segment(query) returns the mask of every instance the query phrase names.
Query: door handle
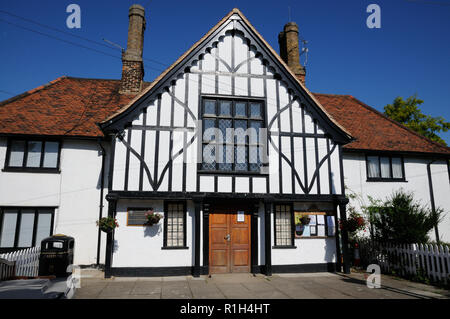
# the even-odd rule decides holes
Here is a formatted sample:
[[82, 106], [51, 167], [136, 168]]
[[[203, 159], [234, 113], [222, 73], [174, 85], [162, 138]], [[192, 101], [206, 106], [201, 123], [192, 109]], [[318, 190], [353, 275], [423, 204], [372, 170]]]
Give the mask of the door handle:
[[230, 234], [228, 234], [223, 238], [227, 241], [230, 241], [230, 236], [231, 238]]

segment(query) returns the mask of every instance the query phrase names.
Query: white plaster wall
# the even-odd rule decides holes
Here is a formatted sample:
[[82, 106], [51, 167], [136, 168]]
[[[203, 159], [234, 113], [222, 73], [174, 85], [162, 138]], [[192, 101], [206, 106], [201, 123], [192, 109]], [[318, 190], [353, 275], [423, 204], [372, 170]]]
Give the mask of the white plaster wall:
[[[34, 173], [6, 172], [0, 171], [0, 206], [58, 206], [60, 201], [60, 192], [61, 174], [47, 173]], [[4, 168], [7, 146], [7, 142], [6, 138], [0, 138], [0, 166]]]
[[[101, 173], [101, 163], [102, 159], [98, 142], [90, 141], [64, 140], [61, 156], [61, 174], [60, 197], [59, 207], [55, 216], [55, 226], [54, 233], [62, 233], [75, 237], [75, 264], [92, 264], [97, 262], [97, 243], [98, 229], [96, 222], [99, 216]], [[100, 263], [104, 262], [104, 251], [106, 240], [106, 236], [102, 233], [102, 240], [100, 258]], [[108, 160], [105, 165], [104, 197], [107, 193], [107, 174]], [[104, 198], [103, 203], [103, 216], [107, 216], [107, 202]]]
[[[429, 187], [427, 171], [427, 164], [431, 161], [428, 159], [423, 159], [404, 157], [406, 182], [367, 182], [366, 169], [365, 154], [344, 153], [343, 157], [345, 184], [347, 188], [346, 192], [353, 192], [359, 197], [351, 202], [353, 206], [359, 208], [370, 203], [367, 196], [370, 196], [377, 199], [385, 199], [395, 191], [401, 188], [405, 190], [414, 192], [415, 198], [423, 204], [431, 207]], [[438, 227], [441, 240], [450, 242], [450, 187], [447, 164], [443, 161], [436, 161], [431, 166], [434, 194], [436, 207], [444, 208], [444, 216], [443, 220]], [[435, 240], [435, 234], [433, 229], [430, 233], [430, 238]]]
[[[83, 265], [96, 263], [98, 230], [96, 223], [99, 214], [100, 190], [101, 155], [96, 141], [64, 140], [62, 146], [60, 162], [61, 173], [57, 174], [51, 173], [38, 173], [0, 172], [0, 206], [34, 207], [49, 206], [56, 206], [55, 213], [53, 234], [61, 233], [75, 237], [75, 258], [74, 263]], [[0, 143], [0, 165], [4, 167], [6, 150], [6, 139], [1, 138]], [[107, 203], [105, 200], [103, 214], [107, 215]], [[102, 247], [105, 248], [105, 236], [102, 234]], [[104, 263], [104, 253], [101, 253], [100, 263]], [[105, 186], [107, 186], [107, 172], [105, 172]], [[104, 166], [108, 167], [108, 160]], [[108, 194], [105, 188], [104, 195]]]
[[194, 205], [192, 201], [187, 201], [186, 236], [186, 244], [189, 249], [173, 249], [163, 250], [163, 219], [156, 225], [150, 227], [142, 226], [127, 226], [127, 207], [143, 207], [145, 208], [152, 207], [156, 213], [164, 214], [164, 204], [163, 200], [153, 201], [127, 200], [119, 200], [117, 208], [117, 214], [116, 216], [119, 226], [115, 231], [112, 267], [166, 267], [189, 266], [194, 265], [194, 237], [193, 235]]
[[288, 249], [282, 249], [272, 248], [272, 265], [278, 265], [303, 264], [308, 264], [325, 263], [336, 262], [336, 246], [334, 237], [327, 238], [295, 239], [295, 244], [296, 248]]

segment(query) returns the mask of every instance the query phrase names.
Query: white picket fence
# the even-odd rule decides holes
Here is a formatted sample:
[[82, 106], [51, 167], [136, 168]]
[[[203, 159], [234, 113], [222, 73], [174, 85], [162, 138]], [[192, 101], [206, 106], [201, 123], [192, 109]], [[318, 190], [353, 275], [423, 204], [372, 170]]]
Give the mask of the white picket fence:
[[38, 276], [39, 268], [39, 264], [40, 248], [41, 247], [37, 246], [8, 253], [0, 254], [0, 258], [15, 263], [15, 276], [35, 277]]
[[368, 240], [363, 240], [359, 242], [361, 262], [367, 265], [373, 263], [377, 263], [380, 267], [383, 273], [395, 273], [401, 276], [406, 277], [420, 276], [428, 278], [431, 282], [437, 282], [446, 284], [450, 284], [450, 252], [448, 246], [433, 244], [401, 244], [381, 243]]

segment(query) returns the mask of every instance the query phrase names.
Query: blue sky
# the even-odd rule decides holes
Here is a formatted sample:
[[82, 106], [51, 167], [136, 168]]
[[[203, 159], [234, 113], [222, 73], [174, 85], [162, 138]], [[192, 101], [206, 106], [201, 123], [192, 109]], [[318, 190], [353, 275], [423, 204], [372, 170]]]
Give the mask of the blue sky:
[[[407, 97], [416, 93], [424, 102], [422, 109], [425, 113], [450, 119], [450, 0], [350, 0], [340, 1], [330, 0], [302, 1], [283, 0], [273, 1], [202, 1], [198, 0], [182, 1], [156, 1], [148, 0], [124, 1], [51, 0], [30, 1], [16, 0], [0, 3], [0, 38], [1, 44], [0, 101], [43, 84], [63, 75], [93, 78], [120, 78], [121, 70], [120, 51], [95, 44], [69, 35], [79, 36], [100, 42], [105, 38], [126, 48], [128, 20], [128, 7], [134, 3], [142, 4], [146, 9], [147, 29], [145, 33], [144, 52], [146, 72], [145, 81], [151, 81], [168, 65], [174, 61], [234, 7], [238, 7], [267, 41], [278, 51], [277, 35], [289, 18], [289, 6], [292, 20], [299, 24], [301, 36], [308, 40], [307, 86], [312, 92], [343, 94], [350, 94], [379, 110], [398, 96]], [[369, 29], [366, 25], [366, 7], [373, 2], [381, 7], [381, 29]], [[65, 22], [68, 15], [66, 8], [71, 2], [81, 6], [81, 29], [68, 29]], [[1, 12], [5, 11], [62, 30], [67, 33], [59, 33]], [[106, 55], [45, 36], [36, 32], [43, 33], [106, 53]], [[450, 145], [450, 132], [441, 135]]]

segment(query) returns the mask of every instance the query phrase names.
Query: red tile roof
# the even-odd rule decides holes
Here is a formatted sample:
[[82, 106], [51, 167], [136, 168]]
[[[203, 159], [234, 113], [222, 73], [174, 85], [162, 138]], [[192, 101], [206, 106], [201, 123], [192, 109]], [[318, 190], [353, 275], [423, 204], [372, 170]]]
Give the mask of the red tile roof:
[[[0, 102], [0, 134], [19, 134], [42, 135], [88, 137], [103, 137], [102, 133], [96, 124], [110, 116], [129, 103], [136, 96], [132, 95], [122, 95], [118, 93], [119, 80], [89, 79], [75, 78], [63, 76], [47, 84], [7, 100]], [[413, 152], [444, 154], [450, 157], [450, 148], [442, 146], [427, 139], [389, 119], [381, 113], [349, 95], [314, 94], [329, 114], [353, 136], [355, 140], [343, 148], [350, 150], [367, 150]]]
[[350, 95], [338, 95], [313, 93], [320, 102], [327, 110], [330, 115], [348, 130], [348, 131], [356, 140], [344, 146], [344, 149], [351, 150], [366, 150], [406, 152], [433, 153], [450, 155], [450, 148], [437, 143], [430, 140], [409, 129], [397, 122], [390, 119], [382, 113], [367, 105]]
[[104, 136], [96, 124], [106, 118], [112, 113], [127, 104], [135, 96], [131, 95], [122, 95], [118, 93], [119, 80], [90, 79], [75, 78], [63, 76], [47, 84], [34, 89], [0, 103], [0, 134], [26, 134], [68, 136], [91, 137], [99, 137]]

